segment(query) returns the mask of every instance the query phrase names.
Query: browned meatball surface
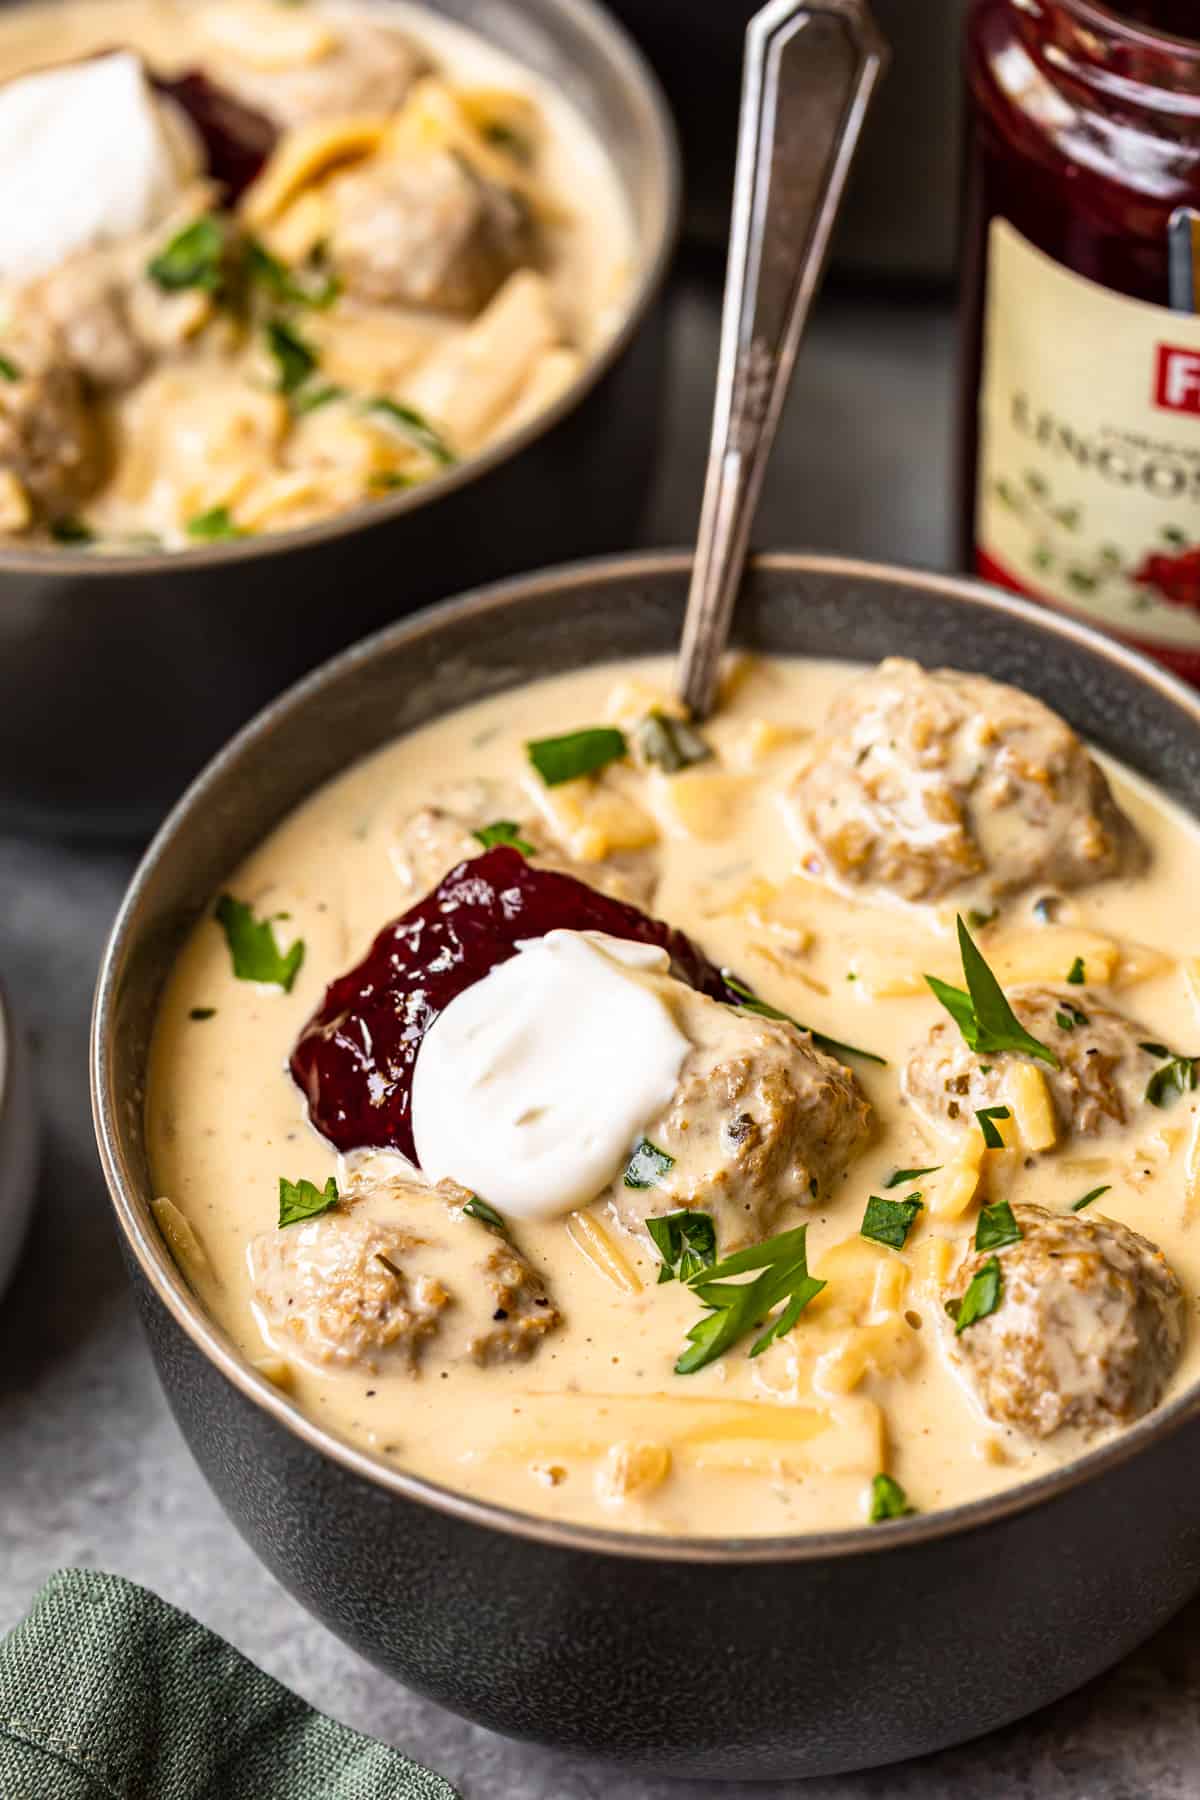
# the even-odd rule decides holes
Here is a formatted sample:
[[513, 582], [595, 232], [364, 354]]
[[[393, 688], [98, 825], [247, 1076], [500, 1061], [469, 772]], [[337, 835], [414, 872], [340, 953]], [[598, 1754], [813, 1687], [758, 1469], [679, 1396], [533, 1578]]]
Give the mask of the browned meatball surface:
[[814, 1046], [810, 1035], [789, 1024], [738, 1011], [681, 987], [674, 1008], [680, 1028], [692, 1042], [671, 1105], [645, 1136], [674, 1161], [659, 1185], [641, 1190], [616, 1181], [610, 1197], [623, 1224], [634, 1230], [649, 1216], [689, 1207], [712, 1215], [722, 1255], [793, 1223], [795, 1211], [829, 1195], [870, 1133], [872, 1110], [853, 1073]]
[[487, 303], [510, 273], [535, 261], [536, 240], [528, 207], [520, 197], [476, 172], [466, 158], [446, 149], [419, 156], [398, 156], [341, 177], [333, 186], [334, 224], [330, 247], [334, 265], [349, 291], [372, 303], [413, 305], [470, 317]]
[[[1091, 1137], [1127, 1123], [1144, 1101], [1148, 1081], [1162, 1059], [1142, 1046], [1153, 1038], [1148, 1029], [1120, 1012], [1100, 1004], [1081, 988], [1026, 987], [1009, 990], [1007, 997], [1022, 1025], [1059, 1058], [1059, 1068], [1037, 1061], [1051, 1093], [1060, 1140], [1073, 1136]], [[902, 1091], [925, 1119], [937, 1129], [974, 1128], [976, 1110], [1004, 1103], [1006, 1073], [1017, 1058], [1009, 1053], [976, 1053], [969, 1048], [955, 1022], [943, 1015], [908, 1060], [901, 1075]]]
[[1096, 1214], [1057, 1214], [1030, 1203], [1013, 1207], [1023, 1238], [994, 1253], [969, 1253], [955, 1273], [945, 1298], [960, 1302], [972, 1278], [996, 1254], [1002, 1275], [1001, 1297], [995, 1310], [951, 1337], [951, 1355], [989, 1417], [1041, 1439], [1068, 1427], [1089, 1435], [1102, 1428], [1134, 1421], [1158, 1402], [1179, 1358], [1185, 1331], [1185, 1300], [1178, 1281], [1157, 1246], [1125, 1226]]
[[1144, 847], [1112, 796], [1106, 777], [1072, 729], [1041, 702], [1003, 683], [951, 670], [927, 671], [907, 659], [891, 658], [850, 684], [831, 709], [815, 757], [790, 790], [789, 805], [829, 876], [853, 886], [885, 889], [912, 901], [931, 901], [966, 889], [992, 900], [1036, 883], [1073, 889], [1143, 866]]
[[206, 55], [206, 71], [225, 89], [281, 127], [301, 127], [314, 121], [358, 114], [393, 113], [403, 104], [415, 81], [429, 65], [422, 49], [400, 33], [349, 12], [336, 14], [336, 34], [322, 55], [271, 68], [257, 66], [242, 56], [216, 47]]
[[355, 1180], [353, 1176], [338, 1206], [316, 1218], [263, 1233], [251, 1243], [250, 1262], [255, 1304], [278, 1349], [303, 1361], [375, 1372], [389, 1367], [414, 1371], [419, 1365], [469, 1360], [484, 1366], [529, 1359], [562, 1320], [545, 1282], [513, 1242], [461, 1210], [471, 1194], [451, 1182], [432, 1188], [417, 1179]]
[[18, 336], [5, 341], [6, 371], [0, 381], [0, 469], [12, 474], [40, 519], [52, 522], [72, 512], [95, 488], [103, 474], [103, 452], [100, 431], [90, 410], [80, 375], [50, 344]]

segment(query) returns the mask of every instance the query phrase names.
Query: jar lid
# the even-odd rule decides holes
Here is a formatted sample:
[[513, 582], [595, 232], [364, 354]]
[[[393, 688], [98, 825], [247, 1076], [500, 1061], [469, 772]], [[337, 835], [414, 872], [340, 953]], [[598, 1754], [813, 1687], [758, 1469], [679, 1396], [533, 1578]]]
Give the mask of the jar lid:
[[31, 1216], [38, 1156], [38, 1125], [30, 1060], [25, 1042], [15, 1021], [5, 992], [0, 985], [0, 1296], [13, 1273]]

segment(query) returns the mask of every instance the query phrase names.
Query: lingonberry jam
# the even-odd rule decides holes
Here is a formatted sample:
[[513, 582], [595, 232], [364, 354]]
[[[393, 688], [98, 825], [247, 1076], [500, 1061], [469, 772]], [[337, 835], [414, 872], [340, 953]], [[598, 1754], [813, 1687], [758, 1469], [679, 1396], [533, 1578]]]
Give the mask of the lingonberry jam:
[[516, 954], [518, 943], [560, 929], [596, 931], [667, 950], [673, 975], [714, 999], [737, 1004], [739, 996], [726, 986], [721, 973], [683, 933], [567, 875], [533, 866], [518, 850], [501, 845], [455, 867], [429, 895], [379, 933], [363, 961], [329, 986], [321, 1007], [302, 1032], [289, 1059], [292, 1075], [307, 1097], [310, 1117], [317, 1129], [341, 1151], [362, 1147], [393, 1148], [416, 1161], [411, 1122], [411, 1085], [417, 1053], [426, 1031], [456, 995]]
[[966, 554], [981, 574], [1115, 631], [1200, 682], [1200, 316], [1171, 308], [1171, 229], [1185, 259], [1192, 208], [1200, 247], [1200, 0], [972, 0], [966, 31], [966, 73], [970, 105], [965, 252], [964, 510]]

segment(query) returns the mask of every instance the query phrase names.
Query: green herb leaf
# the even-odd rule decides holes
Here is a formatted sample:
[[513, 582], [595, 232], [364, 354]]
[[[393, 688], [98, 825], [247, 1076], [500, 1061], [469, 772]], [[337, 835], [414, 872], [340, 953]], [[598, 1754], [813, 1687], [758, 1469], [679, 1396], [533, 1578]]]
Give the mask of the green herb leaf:
[[224, 285], [227, 248], [226, 230], [222, 221], [212, 214], [202, 216], [171, 238], [160, 253], [147, 264], [147, 274], [163, 290], [173, 292], [194, 288], [216, 295]]
[[613, 727], [598, 727], [585, 729], [555, 737], [526, 742], [526, 750], [530, 761], [546, 786], [554, 786], [590, 774], [627, 755], [628, 747], [624, 733]]
[[535, 854], [534, 847], [520, 836], [520, 828], [516, 822], [509, 820], [498, 820], [471, 833], [485, 849], [503, 845], [512, 847], [527, 857]]
[[1023, 1238], [1023, 1232], [1013, 1213], [1008, 1201], [1000, 1201], [982, 1208], [977, 1223], [974, 1246], [977, 1252], [999, 1249]]
[[285, 395], [292, 395], [302, 386], [317, 367], [319, 360], [316, 351], [299, 336], [290, 325], [281, 320], [269, 320], [266, 327], [267, 345], [278, 367], [278, 390]]
[[[775, 1337], [793, 1326], [806, 1306], [827, 1284], [808, 1275], [806, 1257], [806, 1224], [732, 1255], [687, 1282], [708, 1313], [686, 1334], [690, 1347], [682, 1352], [674, 1367], [678, 1374], [691, 1374], [719, 1357], [756, 1326], [779, 1305], [786, 1303], [780, 1316], [754, 1344], [749, 1355], [759, 1355]], [[728, 1278], [761, 1270], [754, 1281], [739, 1283]]]
[[751, 988], [737, 977], [727, 968], [722, 968], [721, 975], [726, 987], [739, 996], [739, 1009], [756, 1015], [789, 1023], [802, 1032], [809, 1032], [815, 1045], [827, 1053], [839, 1058], [854, 1056], [881, 1066], [886, 1066], [886, 1059], [878, 1055], [839, 1041], [811, 1029], [792, 1016], [780, 1010], [758, 997]]
[[1066, 980], [1070, 985], [1084, 985], [1086, 978], [1085, 964], [1082, 956], [1077, 955], [1067, 973]]
[[87, 544], [95, 541], [95, 534], [85, 522], [74, 516], [64, 516], [52, 521], [49, 528], [50, 534], [54, 541], [64, 544]]
[[372, 490], [382, 492], [396, 491], [410, 488], [417, 484], [413, 477], [401, 471], [392, 469], [372, 471], [368, 479], [368, 485]]
[[319, 384], [302, 389], [291, 397], [291, 410], [295, 416], [304, 416], [330, 403], [345, 397], [345, 391], [342, 387], [332, 384]]
[[507, 1226], [503, 1216], [477, 1195], [472, 1194], [470, 1198], [462, 1207], [464, 1214], [477, 1220], [499, 1234], [507, 1236]]
[[194, 1021], [201, 1022], [212, 1018], [216, 1013], [217, 1008], [210, 1006], [197, 1006], [189, 1010], [189, 1018]]
[[1004, 1149], [1004, 1138], [993, 1121], [998, 1120], [1007, 1120], [1011, 1115], [1008, 1106], [995, 1106], [984, 1109], [977, 1109], [975, 1113], [987, 1147], [994, 1149]]
[[257, 920], [251, 907], [228, 894], [223, 894], [217, 904], [214, 915], [224, 931], [233, 961], [234, 974], [238, 979], [261, 982], [279, 986], [286, 992], [290, 991], [304, 958], [305, 948], [302, 940], [296, 940], [284, 954], [279, 951], [270, 920]]
[[1074, 1030], [1076, 1022], [1072, 1016], [1062, 1011], [1056, 1011], [1055, 1016], [1055, 1021], [1060, 1029], [1068, 1032]]
[[648, 1139], [642, 1138], [626, 1168], [624, 1175], [624, 1186], [634, 1189], [647, 1189], [659, 1186], [674, 1165], [674, 1158], [654, 1145]]
[[860, 1229], [860, 1236], [898, 1250], [903, 1248], [909, 1233], [923, 1204], [920, 1194], [914, 1194], [905, 1200], [893, 1201], [873, 1195], [869, 1197]]
[[441, 435], [420, 412], [409, 406], [386, 397], [377, 397], [367, 402], [367, 411], [379, 414], [400, 430], [405, 437], [442, 466], [450, 466], [457, 461], [456, 455]]
[[647, 1230], [662, 1260], [658, 1278], [659, 1285], [677, 1279], [685, 1283], [706, 1269], [710, 1269], [716, 1260], [716, 1234], [714, 1222], [709, 1214], [683, 1209], [666, 1215], [650, 1216], [646, 1221]]
[[987, 1317], [997, 1309], [1003, 1296], [1003, 1280], [998, 1259], [993, 1255], [974, 1275], [960, 1301], [947, 1303], [947, 1309], [955, 1321], [955, 1332], [958, 1336], [971, 1325]]
[[670, 774], [712, 758], [713, 751], [703, 738], [686, 722], [653, 710], [636, 728], [637, 743], [643, 759]]
[[926, 1167], [913, 1169], [901, 1169], [894, 1172], [884, 1184], [886, 1188], [891, 1189], [903, 1185], [920, 1178], [930, 1173], [939, 1172], [943, 1165], [935, 1165]]
[[339, 1194], [335, 1178], [330, 1176], [322, 1190], [305, 1178], [294, 1184], [283, 1177], [279, 1178], [279, 1209], [278, 1226], [282, 1228], [322, 1215], [338, 1203]]
[[957, 919], [958, 938], [967, 991], [956, 988], [930, 975], [925, 976], [927, 984], [956, 1022], [968, 1047], [978, 1053], [1011, 1052], [1039, 1059], [1056, 1068], [1060, 1066], [1057, 1055], [1028, 1032], [1015, 1016], [998, 982], [971, 937], [962, 916]]
[[916, 1511], [909, 1503], [904, 1488], [888, 1474], [880, 1473], [873, 1477], [868, 1517], [870, 1524], [911, 1515]]
[[1197, 1085], [1197, 1063], [1200, 1059], [1181, 1055], [1170, 1054], [1168, 1059], [1150, 1078], [1145, 1091], [1145, 1099], [1154, 1106], [1161, 1108], [1168, 1107], [1177, 1098], [1195, 1089]]
[[1111, 1190], [1111, 1184], [1104, 1184], [1091, 1190], [1080, 1199], [1073, 1203], [1070, 1210], [1074, 1212], [1080, 1211], [1101, 1196]]
[[261, 287], [281, 304], [295, 304], [322, 310], [333, 304], [340, 294], [341, 285], [335, 275], [315, 269], [306, 279], [274, 257], [256, 238], [247, 242], [245, 250], [245, 269], [248, 279]]
[[198, 540], [211, 542], [236, 540], [248, 535], [235, 524], [227, 506], [217, 506], [188, 520], [186, 528], [188, 535]]
[[19, 364], [8, 356], [0, 354], [0, 376], [10, 382], [18, 382], [22, 377], [23, 371]]

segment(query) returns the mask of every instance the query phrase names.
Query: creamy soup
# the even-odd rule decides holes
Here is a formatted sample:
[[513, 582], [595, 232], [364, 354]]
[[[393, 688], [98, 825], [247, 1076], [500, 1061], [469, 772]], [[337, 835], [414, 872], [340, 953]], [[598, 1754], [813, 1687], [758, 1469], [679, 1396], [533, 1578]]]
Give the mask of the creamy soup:
[[[197, 1294], [242, 1352], [323, 1425], [397, 1467], [531, 1513], [640, 1531], [708, 1535], [797, 1533], [964, 1502], [1055, 1468], [1196, 1378], [1200, 1135], [1197, 1117], [1200, 841], [1193, 823], [1120, 766], [1098, 765], [1055, 717], [1010, 689], [891, 663], [867, 675], [840, 664], [738, 661], [716, 717], [697, 735], [675, 720], [665, 663], [609, 666], [548, 680], [462, 709], [363, 760], [293, 812], [238, 869], [187, 943], [164, 993], [146, 1109], [160, 1225]], [[447, 948], [508, 910], [508, 946], [464, 983]], [[645, 914], [687, 933], [661, 952]]]
[[608, 156], [570, 102], [482, 39], [419, 7], [288, 0], [62, 0], [61, 4], [6, 7], [0, 18], [0, 162], [12, 200], [0, 225], [0, 534], [123, 551], [182, 547], [297, 526], [431, 479], [525, 424], [561, 395], [626, 315], [636, 254], [631, 223]]

